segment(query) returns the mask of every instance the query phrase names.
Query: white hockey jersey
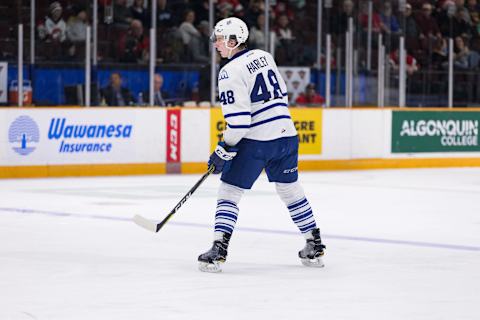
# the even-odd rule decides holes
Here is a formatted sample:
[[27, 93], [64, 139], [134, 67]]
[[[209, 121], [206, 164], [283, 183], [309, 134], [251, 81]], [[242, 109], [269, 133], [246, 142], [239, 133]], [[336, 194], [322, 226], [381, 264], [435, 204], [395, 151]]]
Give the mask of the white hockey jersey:
[[218, 79], [219, 95], [223, 113], [228, 128], [223, 133], [224, 141], [229, 145], [234, 146], [243, 138], [262, 141], [269, 141], [284, 137], [296, 136], [297, 132], [291, 119], [288, 104], [287, 88], [273, 58], [269, 53], [262, 50], [246, 50], [238, 53], [220, 70]]

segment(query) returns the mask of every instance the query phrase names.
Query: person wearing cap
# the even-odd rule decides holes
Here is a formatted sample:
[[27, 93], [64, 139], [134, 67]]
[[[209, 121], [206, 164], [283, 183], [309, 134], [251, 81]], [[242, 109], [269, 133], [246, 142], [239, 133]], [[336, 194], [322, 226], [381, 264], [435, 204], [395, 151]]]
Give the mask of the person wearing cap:
[[64, 42], [66, 39], [66, 33], [67, 27], [65, 22], [62, 17], [63, 12], [63, 8], [59, 2], [56, 1], [51, 3], [49, 7], [48, 14], [45, 18], [45, 21], [38, 28], [39, 38], [46, 41], [49, 40], [55, 42]]

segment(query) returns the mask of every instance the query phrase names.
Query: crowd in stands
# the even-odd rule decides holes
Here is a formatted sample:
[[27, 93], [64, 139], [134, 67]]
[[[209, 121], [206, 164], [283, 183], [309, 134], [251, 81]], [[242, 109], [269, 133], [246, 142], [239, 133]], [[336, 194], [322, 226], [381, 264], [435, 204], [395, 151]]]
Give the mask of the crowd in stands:
[[[409, 0], [405, 2], [397, 0], [332, 0], [332, 7], [323, 9], [321, 38], [317, 33], [317, 0], [270, 0], [269, 23], [270, 32], [274, 33], [275, 58], [279, 66], [302, 66], [313, 67], [325, 64], [325, 44], [319, 62], [317, 56], [317, 42], [320, 37], [324, 45], [326, 32], [332, 34], [332, 68], [342, 67], [344, 60], [345, 36], [350, 18], [354, 20], [355, 40], [358, 70], [366, 69], [367, 53], [367, 31], [369, 24], [369, 3], [373, 9], [371, 17], [372, 36], [372, 67], [376, 69], [377, 41], [381, 34], [388, 54], [387, 60], [394, 71], [399, 68], [399, 38], [404, 35], [407, 52], [406, 66], [409, 77], [421, 70], [438, 70], [444, 73], [448, 68], [448, 39], [454, 39], [454, 68], [459, 71], [468, 71], [480, 68], [480, 0]], [[209, 0], [156, 0], [157, 14], [155, 18], [157, 47], [156, 58], [157, 65], [184, 64], [208, 65], [210, 60]], [[152, 24], [151, 0], [98, 0], [98, 22], [97, 29], [98, 49], [97, 56], [99, 63], [127, 63], [133, 65], [148, 65], [151, 39], [148, 32]], [[36, 62], [80, 62], [84, 61], [86, 30], [87, 26], [92, 24], [92, 1], [82, 0], [36, 0], [35, 35], [36, 36]], [[265, 0], [215, 0], [215, 21], [232, 16], [242, 18], [250, 28], [248, 47], [264, 49], [270, 40], [265, 34]], [[17, 48], [17, 33], [16, 26], [21, 20], [25, 27], [25, 58], [28, 59], [30, 1], [3, 0], [0, 4], [0, 60], [16, 60]], [[305, 96], [308, 101], [313, 95], [306, 87]], [[113, 85], [119, 82], [112, 79]], [[121, 97], [115, 94], [112, 99]], [[128, 96], [121, 100], [129, 100]]]
[[[404, 34], [410, 61], [416, 65], [411, 70], [421, 68], [446, 69], [447, 38], [455, 38], [455, 66], [460, 69], [473, 69], [479, 66], [480, 34], [480, 4], [475, 0], [408, 0], [405, 8], [399, 8], [400, 1], [387, 1], [373, 0], [372, 28], [374, 50], [378, 33], [384, 35], [391, 62], [395, 66], [395, 52], [398, 48], [398, 37]], [[156, 0], [157, 4], [157, 62], [162, 63], [209, 63], [209, 47], [208, 0]], [[113, 62], [147, 63], [149, 56], [149, 29], [151, 25], [151, 2], [144, 0], [99, 0], [98, 57], [100, 61]], [[38, 42], [38, 60], [66, 61], [83, 59], [86, 29], [92, 20], [92, 1], [70, 0], [37, 0], [36, 35]], [[275, 54], [279, 65], [291, 65], [314, 66], [318, 64], [316, 51], [317, 33], [317, 1], [295, 0], [271, 0], [270, 29], [275, 35]], [[365, 37], [368, 24], [368, 0], [338, 0], [333, 2], [333, 7], [323, 9], [323, 33], [330, 32], [333, 36], [333, 49], [344, 46], [344, 35], [347, 30], [349, 18], [353, 18], [357, 36], [356, 44], [360, 49], [365, 48]], [[267, 40], [264, 30], [265, 9], [263, 0], [215, 0], [215, 20], [230, 16], [236, 16], [245, 20], [250, 29], [249, 48], [264, 48]], [[6, 45], [0, 57], [14, 56], [14, 52], [9, 52]], [[16, 34], [10, 28], [10, 34], [0, 33], [0, 40]], [[3, 21], [13, 22], [11, 17], [0, 18], [0, 28]], [[366, 62], [364, 52], [360, 62]], [[27, 7], [20, 14], [28, 13]], [[337, 62], [333, 61], [333, 67], [338, 66]]]

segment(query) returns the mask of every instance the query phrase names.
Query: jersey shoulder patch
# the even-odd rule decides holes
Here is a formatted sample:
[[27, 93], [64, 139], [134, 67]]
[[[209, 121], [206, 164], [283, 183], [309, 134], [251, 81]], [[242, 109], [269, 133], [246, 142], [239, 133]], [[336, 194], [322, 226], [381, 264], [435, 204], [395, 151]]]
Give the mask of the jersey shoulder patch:
[[218, 81], [225, 80], [223, 79], [228, 79], [229, 77], [227, 70], [223, 69], [222, 69], [219, 74], [218, 79]]

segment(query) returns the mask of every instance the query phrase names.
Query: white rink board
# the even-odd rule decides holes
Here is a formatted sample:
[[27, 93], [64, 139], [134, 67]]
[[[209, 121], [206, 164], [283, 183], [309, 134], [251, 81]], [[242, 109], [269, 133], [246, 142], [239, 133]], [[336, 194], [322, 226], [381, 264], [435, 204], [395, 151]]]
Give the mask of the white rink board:
[[204, 162], [210, 155], [210, 109], [182, 109], [181, 146], [182, 162]]
[[[168, 109], [160, 108], [86, 108], [79, 109], [61, 108], [41, 108], [9, 109], [0, 109], [0, 166], [62, 165], [75, 164], [111, 164], [166, 163], [166, 113]], [[480, 157], [480, 152], [391, 153], [392, 127], [392, 110], [386, 109], [322, 109], [322, 153], [317, 155], [299, 155], [300, 160], [345, 160], [370, 159], [444, 158], [465, 158]], [[210, 109], [181, 109], [181, 162], [186, 163], [200, 163], [206, 161], [210, 153], [210, 140], [212, 135]], [[64, 144], [76, 146], [87, 145], [77, 152], [68, 152]], [[81, 138], [73, 138], [75, 130], [79, 130], [84, 126], [87, 133]], [[108, 151], [88, 150], [93, 145], [109, 146]], [[89, 138], [87, 131], [94, 127]], [[98, 128], [103, 125], [103, 132]], [[39, 135], [35, 139], [35, 131]], [[63, 123], [62, 135], [60, 129]]]
[[[16, 109], [0, 110], [0, 116], [2, 127], [0, 135], [0, 165], [44, 165], [67, 164], [97, 164], [120, 163], [160, 163], [165, 162], [165, 148], [166, 134], [164, 109], [102, 109], [91, 108], [87, 109]], [[15, 150], [22, 149], [22, 143], [25, 139], [24, 150], [31, 148], [27, 155]], [[18, 119], [24, 119], [19, 129], [15, 130], [15, 124]], [[25, 138], [15, 136], [15, 132], [28, 132]], [[37, 139], [33, 138], [37, 131]]]

